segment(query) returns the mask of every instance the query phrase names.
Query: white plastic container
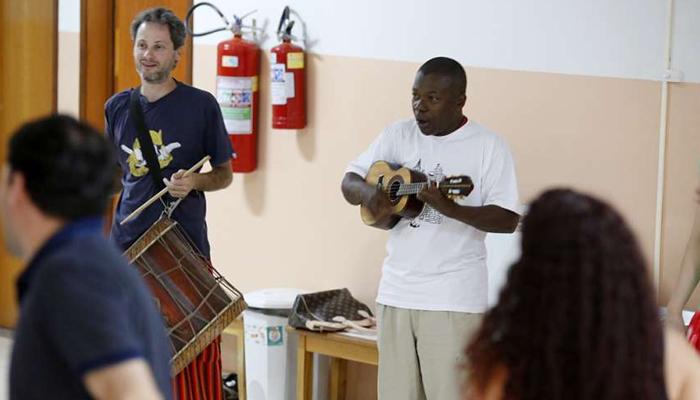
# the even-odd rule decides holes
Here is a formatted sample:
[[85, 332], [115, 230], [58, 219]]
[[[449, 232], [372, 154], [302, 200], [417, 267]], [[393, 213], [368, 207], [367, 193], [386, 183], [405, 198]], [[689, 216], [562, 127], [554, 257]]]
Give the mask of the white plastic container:
[[[289, 335], [286, 330], [288, 316], [297, 295], [309, 292], [300, 289], [282, 288], [269, 288], [243, 295], [249, 308], [243, 313], [245, 345], [246, 390], [248, 400], [294, 400], [296, 396], [296, 367], [297, 337], [293, 334]], [[314, 399], [327, 399], [328, 359], [314, 354], [314, 372], [313, 381]]]

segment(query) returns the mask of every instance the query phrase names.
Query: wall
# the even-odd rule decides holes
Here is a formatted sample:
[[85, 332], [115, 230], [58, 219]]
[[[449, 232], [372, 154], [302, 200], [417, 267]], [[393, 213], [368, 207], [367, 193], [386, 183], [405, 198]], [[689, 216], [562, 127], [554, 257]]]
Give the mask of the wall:
[[[263, 126], [260, 147], [260, 169], [252, 175], [235, 177], [234, 185], [228, 190], [210, 195], [210, 226], [214, 260], [245, 291], [268, 286], [299, 286], [316, 289], [346, 284], [365, 301], [373, 299], [383, 253], [384, 233], [364, 226], [359, 222], [356, 209], [346, 205], [340, 194], [339, 185], [346, 163], [363, 149], [382, 128], [393, 120], [410, 115], [407, 96], [417, 64], [325, 56], [309, 61], [309, 82], [310, 110], [319, 110], [318, 105], [333, 104], [309, 115], [309, 126], [302, 132], [273, 131], [269, 127], [269, 104], [263, 100], [261, 120]], [[646, 182], [654, 182], [659, 99], [657, 84], [652, 82], [472, 68], [467, 112], [471, 117], [500, 132], [508, 139], [516, 159], [523, 199], [529, 199], [544, 187], [556, 184], [572, 185], [601, 194], [620, 206], [638, 233], [649, 256], [653, 241], [654, 187]], [[213, 73], [200, 75], [195, 68], [194, 82], [213, 89]], [[344, 78], [354, 73], [362, 73], [363, 86]], [[207, 59], [204, 48], [194, 62]], [[368, 96], [365, 88], [383, 88]], [[267, 76], [262, 76], [261, 87], [267, 85]], [[625, 104], [630, 95], [638, 101]], [[212, 47], [207, 55], [214, 58]], [[318, 82], [334, 82], [324, 86]]]
[[[269, 99], [262, 93], [260, 170], [247, 176], [237, 175], [233, 188], [211, 195], [210, 226], [215, 259], [244, 291], [267, 286], [301, 286], [313, 289], [346, 284], [365, 301], [372, 301], [383, 253], [384, 233], [365, 228], [357, 221], [356, 210], [343, 203], [338, 187], [345, 166], [387, 123], [410, 115], [408, 96], [414, 72], [423, 60], [440, 53], [454, 57], [466, 65], [469, 77], [467, 114], [507, 137], [517, 162], [522, 197], [525, 201], [549, 185], [571, 185], [606, 197], [621, 209], [637, 233], [648, 260], [653, 258], [656, 175], [666, 4], [656, 0], [605, 2], [549, 1], [536, 4], [517, 2], [442, 1], [439, 5], [391, 0], [377, 3], [367, 1], [324, 3], [302, 1], [288, 2], [305, 19], [312, 53], [309, 63], [309, 126], [302, 132], [273, 131], [269, 125]], [[692, 107], [700, 81], [700, 59], [697, 39], [700, 29], [692, 23], [700, 13], [700, 6], [691, 0], [678, 0], [674, 17], [672, 68], [683, 72], [684, 84], [670, 84], [669, 129], [660, 294], [664, 302], [674, 278], [686, 235], [683, 216], [691, 212], [695, 168], [683, 168], [696, 147], [688, 146], [693, 137]], [[215, 43], [228, 37], [221, 33], [195, 39], [194, 85], [215, 91]], [[229, 17], [235, 12], [242, 14], [257, 8], [258, 25], [267, 25], [268, 36], [261, 44], [267, 50], [277, 42], [271, 36], [284, 3], [243, 1], [232, 3], [214, 2]], [[221, 25], [219, 16], [203, 7], [193, 17], [197, 32]], [[261, 88], [266, 88], [268, 77], [262, 73]], [[251, 273], [241, 266], [254, 266]], [[359, 86], [354, 77], [363, 77]]]
[[58, 0], [58, 7], [59, 17], [58, 32], [58, 67], [57, 112], [62, 113], [69, 114], [76, 117], [79, 115], [80, 42], [80, 0]]
[[[685, 248], [689, 238], [696, 206], [693, 200], [698, 197], [694, 195], [695, 188], [700, 187], [700, 159], [698, 155], [700, 147], [700, 135], [698, 131], [700, 126], [700, 84], [679, 84], [672, 86], [669, 97], [669, 129], [668, 152], [670, 156], [666, 165], [667, 184], [665, 190], [663, 229], [663, 262], [661, 286], [661, 298], [667, 298], [673, 288]], [[700, 290], [696, 290], [688, 305], [689, 309], [700, 308]]]
[[[374, 302], [386, 234], [361, 225], [355, 208], [346, 205], [338, 188], [345, 167], [389, 122], [410, 116], [409, 92], [416, 69], [427, 57], [449, 55], [465, 64], [469, 77], [467, 115], [503, 134], [510, 144], [517, 164], [521, 194], [524, 203], [549, 185], [573, 186], [606, 198], [621, 210], [638, 236], [647, 260], [653, 260], [658, 152], [666, 4], [661, 1], [579, 1], [513, 2], [446, 1], [431, 3], [389, 1], [322, 2], [300, 1], [288, 3], [306, 19], [312, 54], [308, 61], [309, 127], [299, 132], [272, 131], [269, 120], [268, 75], [262, 73], [260, 169], [251, 175], [236, 175], [232, 188], [210, 195], [210, 228], [214, 261], [243, 292], [264, 287], [291, 286], [316, 290], [345, 286], [365, 302]], [[671, 68], [682, 71], [685, 82], [670, 84], [668, 139], [659, 300], [664, 303], [673, 284], [690, 226], [700, 136], [696, 132], [700, 89], [699, 27], [693, 24], [700, 12], [698, 2], [683, 0], [676, 2]], [[223, 33], [195, 39], [194, 85], [215, 91], [215, 43], [228, 37]], [[267, 25], [270, 35], [285, 2], [235, 2], [235, 6], [215, 1], [228, 16], [257, 8], [258, 25]], [[351, 369], [349, 398], [373, 398], [374, 371], [357, 366]], [[199, 32], [219, 25], [216, 14], [199, 10], [194, 23]], [[277, 42], [268, 36], [261, 46], [267, 50]], [[501, 278], [506, 261], [490, 277]], [[262, 71], [268, 67], [267, 57], [263, 57]], [[512, 254], [494, 256], [507, 260]]]
[[[505, 0], [491, 2], [448, 0], [433, 2], [386, 0], [381, 2], [251, 1], [212, 1], [229, 17], [257, 9], [256, 17], [271, 36], [283, 6], [288, 4], [305, 18], [312, 50], [307, 60], [309, 125], [302, 131], [271, 130], [267, 72], [261, 73], [261, 96], [259, 170], [249, 175], [236, 174], [231, 188], [210, 194], [208, 221], [215, 265], [243, 292], [266, 287], [298, 287], [314, 290], [345, 286], [364, 302], [373, 303], [384, 252], [385, 232], [365, 227], [359, 222], [358, 210], [344, 203], [339, 188], [345, 166], [390, 122], [411, 116], [409, 98], [414, 72], [427, 57], [447, 54], [465, 64], [469, 78], [466, 114], [505, 136], [511, 146], [517, 165], [521, 195], [524, 203], [551, 184], [572, 186], [598, 194], [616, 204], [632, 225], [649, 260], [653, 258], [658, 152], [666, 3], [658, 0], [581, 1], [567, 0], [532, 2]], [[700, 36], [700, 4], [692, 0], [677, 0], [674, 17], [672, 67], [683, 72], [684, 83], [670, 83], [668, 133], [664, 198], [660, 300], [664, 303], [673, 284], [689, 231], [698, 172], [700, 85]], [[229, 35], [222, 33], [194, 39], [193, 85], [215, 92], [215, 44]], [[348, 398], [369, 398], [375, 377], [373, 370], [350, 368], [351, 382]], [[196, 32], [220, 26], [217, 14], [200, 7], [194, 17]], [[268, 36], [261, 46], [267, 50], [278, 41]], [[265, 55], [261, 71], [270, 66]]]
[[[272, 131], [268, 120], [269, 99], [262, 95], [260, 171], [247, 176], [237, 176], [237, 184], [226, 192], [213, 194], [210, 213], [233, 214], [237, 225], [276, 237], [293, 265], [326, 265], [326, 258], [342, 253], [332, 245], [327, 256], [308, 251], [310, 235], [291, 235], [306, 226], [288, 195], [284, 206], [267, 204], [266, 197], [281, 198], [292, 181], [308, 181], [309, 190], [320, 187], [330, 200], [320, 211], [303, 196], [290, 194], [310, 207], [309, 214], [335, 215], [350, 212], [339, 199], [336, 185], [347, 161], [392, 120], [411, 116], [406, 95], [415, 70], [425, 58], [444, 53], [461, 61], [468, 69], [469, 81], [467, 113], [508, 137], [518, 164], [521, 189], [524, 200], [551, 184], [570, 184], [603, 195], [619, 205], [635, 227], [648, 257], [652, 257], [654, 192], [657, 151], [658, 109], [663, 46], [665, 4], [656, 0], [607, 2], [599, 0], [582, 4], [574, 0], [528, 4], [512, 0], [499, 2], [443, 1], [440, 8], [417, 2], [386, 1], [376, 4], [368, 1], [325, 3], [306, 1], [288, 2], [306, 21], [313, 56], [309, 61], [310, 125], [304, 133]], [[669, 132], [661, 294], [665, 298], [684, 246], [697, 171], [684, 166], [696, 163], [694, 132], [700, 73], [700, 29], [691, 22], [700, 18], [700, 6], [692, 0], [677, 0], [674, 20], [672, 67], [683, 72], [684, 83], [670, 85]], [[59, 12], [59, 111], [74, 113], [77, 109], [79, 0], [61, 0]], [[226, 32], [195, 39], [194, 85], [215, 92], [215, 43], [228, 37]], [[267, 24], [267, 37], [262, 44], [268, 50], [276, 41], [272, 32], [284, 2], [235, 2], [214, 2], [228, 17], [257, 9], [258, 25]], [[261, 255], [254, 248], [221, 256], [221, 264], [251, 263], [256, 259], [276, 259], [273, 254]], [[371, 248], [363, 262], [370, 264], [382, 259], [382, 233], [360, 228]], [[216, 14], [201, 7], [193, 17], [197, 32], [221, 25]], [[211, 218], [212, 242], [226, 242], [228, 225], [216, 223], [220, 218]], [[311, 283], [281, 271], [279, 285], [324, 286], [324, 282]], [[373, 286], [357, 283], [365, 301], [373, 297]], [[254, 289], [263, 284], [243, 277], [242, 289]], [[325, 235], [330, 223], [324, 226], [322, 242], [344, 243], [333, 236]], [[371, 80], [360, 87], [352, 83], [355, 75]], [[286, 218], [299, 220], [283, 229], [276, 225]], [[344, 109], [356, 109], [359, 103], [364, 107], [348, 114]], [[325, 140], [329, 134], [341, 142]], [[263, 73], [263, 91], [268, 77]], [[630, 165], [636, 173], [629, 178]], [[292, 171], [303, 176], [291, 177]]]

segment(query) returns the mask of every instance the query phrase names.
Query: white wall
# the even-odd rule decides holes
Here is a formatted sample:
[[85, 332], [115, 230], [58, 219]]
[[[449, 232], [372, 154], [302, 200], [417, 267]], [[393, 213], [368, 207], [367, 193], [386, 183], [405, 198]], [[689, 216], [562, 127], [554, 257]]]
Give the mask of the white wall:
[[519, 230], [512, 234], [502, 234], [490, 233], [486, 235], [485, 244], [487, 249], [488, 287], [488, 303], [490, 307], [497, 303], [501, 290], [506, 282], [508, 273], [513, 263], [519, 259], [521, 252], [520, 248], [521, 240], [521, 234]]
[[58, 5], [58, 20], [59, 32], [80, 32], [80, 4], [81, 0], [59, 0]]
[[700, 1], [696, 0], [676, 0], [675, 5], [676, 9], [674, 15], [672, 57], [672, 68], [681, 70], [684, 74], [684, 80], [691, 82], [700, 82]]
[[[640, 79], [659, 80], [662, 73], [667, 2], [663, 0], [542, 0], [538, 1], [508, 0], [440, 0], [429, 2], [414, 0], [391, 0], [319, 1], [315, 0], [267, 1], [240, 0], [235, 2], [215, 0], [215, 4], [229, 17], [235, 13], [241, 15], [257, 8], [258, 23], [268, 22], [267, 32], [270, 36], [263, 46], [270, 49], [277, 41], [273, 34], [283, 7], [287, 4], [299, 12], [306, 22], [314, 53], [345, 56], [419, 62], [436, 55], [451, 56], [466, 65], [479, 67]], [[687, 81], [700, 82], [700, 23], [700, 3], [696, 0], [677, 0], [674, 45], [674, 67], [682, 70]], [[221, 25], [219, 16], [204, 6], [195, 11], [194, 24], [197, 32]], [[195, 44], [214, 44], [228, 37], [226, 32], [195, 39]]]
[[[305, 18], [313, 45], [311, 50], [322, 60], [324, 54], [373, 59], [406, 61], [418, 63], [439, 53], [453, 57], [467, 65], [490, 68], [657, 80], [661, 73], [667, 0], [626, 0], [604, 1], [544, 0], [536, 1], [500, 0], [485, 1], [465, 0], [440, 0], [427, 4], [416, 0], [348, 1], [322, 1], [298, 0], [287, 2], [272, 0], [261, 2], [242, 0], [234, 2], [214, 0], [226, 15], [243, 14], [257, 8], [259, 24], [266, 20], [268, 38], [262, 47], [269, 48], [277, 42], [273, 35], [283, 6], [289, 4]], [[700, 82], [700, 2], [696, 0], [675, 0], [672, 65], [683, 72], [686, 81]], [[79, 29], [79, 0], [59, 0], [59, 30], [66, 39], [76, 42]], [[218, 27], [221, 22], [212, 11], [201, 8], [196, 11], [195, 25], [197, 31]], [[229, 32], [195, 39], [195, 57], [212, 56], [206, 48], [230, 36]], [[59, 65], [59, 74], [72, 74], [70, 79], [59, 79], [59, 92], [65, 92], [61, 83], [77, 81], [77, 69], [61, 70]], [[70, 105], [59, 102], [59, 109], [66, 111], [77, 109], [77, 97], [67, 95]], [[211, 87], [204, 83], [195, 70], [195, 86]], [[495, 243], [498, 248], [511, 248], [511, 242]], [[501, 273], [497, 272], [491, 286], [496, 286]], [[506, 265], [508, 260], [501, 260], [498, 265]]]
[[79, 97], [80, 93], [79, 89], [80, 83], [79, 71], [80, 59], [80, 0], [59, 0], [58, 5], [59, 32], [58, 36], [57, 99], [57, 112], [65, 114], [69, 114], [78, 118], [79, 112]]
[[[229, 17], [257, 9], [255, 16], [261, 25], [266, 19], [268, 39], [262, 46], [269, 49], [276, 41], [274, 36], [280, 13], [286, 4], [299, 12], [307, 23], [313, 53], [418, 62], [439, 54], [451, 56], [466, 65], [479, 67], [627, 78], [659, 80], [662, 72], [667, 0], [491, 0], [438, 0], [431, 2], [412, 0], [365, 0], [343, 1], [293, 0], [239, 1], [212, 0]], [[700, 82], [700, 2], [696, 0], [675, 0], [672, 67], [682, 71], [686, 82]], [[79, 0], [59, 0], [59, 32], [79, 32]], [[194, 23], [199, 31], [219, 26], [220, 18], [212, 11], [202, 7], [195, 11]], [[228, 37], [228, 32], [195, 39], [196, 44], [214, 44]]]

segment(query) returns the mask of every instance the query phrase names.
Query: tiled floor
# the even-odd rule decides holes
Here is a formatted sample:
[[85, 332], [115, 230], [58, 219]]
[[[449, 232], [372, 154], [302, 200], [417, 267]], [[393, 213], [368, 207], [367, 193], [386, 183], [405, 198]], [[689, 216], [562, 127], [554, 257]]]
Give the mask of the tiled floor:
[[8, 382], [9, 362], [11, 350], [10, 332], [0, 329], [0, 400], [8, 400]]

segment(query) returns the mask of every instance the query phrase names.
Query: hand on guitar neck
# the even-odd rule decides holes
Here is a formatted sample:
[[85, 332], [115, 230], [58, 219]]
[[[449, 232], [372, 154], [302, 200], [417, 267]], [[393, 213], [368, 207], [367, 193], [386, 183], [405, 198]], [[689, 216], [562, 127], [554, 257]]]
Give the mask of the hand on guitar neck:
[[451, 209], [457, 204], [445, 195], [436, 182], [430, 182], [419, 192], [415, 195], [419, 200], [426, 203], [439, 212], [444, 215], [449, 215]]

